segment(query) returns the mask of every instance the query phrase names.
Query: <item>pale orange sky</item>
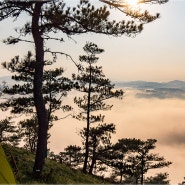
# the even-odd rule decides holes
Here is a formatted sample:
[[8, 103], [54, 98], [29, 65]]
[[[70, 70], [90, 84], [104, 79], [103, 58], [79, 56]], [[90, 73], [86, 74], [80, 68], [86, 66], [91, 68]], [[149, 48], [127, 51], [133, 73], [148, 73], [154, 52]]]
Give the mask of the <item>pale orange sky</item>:
[[[105, 51], [100, 57], [99, 64], [102, 65], [106, 75], [113, 80], [119, 80], [126, 81], [135, 80], [158, 81], [183, 80], [185, 79], [185, 53], [184, 55], [185, 47], [185, 26], [184, 22], [185, 18], [185, 1], [175, 0], [177, 1], [170, 1], [164, 5], [156, 5], [148, 6], [152, 13], [161, 12], [161, 18], [149, 24], [145, 25], [142, 33], [133, 38], [129, 38], [125, 36], [115, 38], [110, 36], [91, 34], [87, 34], [71, 37], [78, 43], [76, 43], [68, 38], [64, 37], [65, 43], [58, 44], [50, 42], [49, 46], [55, 50], [65, 52], [72, 55], [76, 61], [78, 58], [79, 54], [83, 54], [82, 48], [88, 40], [96, 43], [101, 48], [105, 49]], [[0, 43], [1, 61], [7, 60], [16, 55], [25, 55], [28, 50], [33, 50], [33, 45], [29, 43], [24, 44], [22, 43], [16, 45], [16, 47], [12, 46], [7, 46], [4, 44]], [[11, 23], [13, 22], [9, 19], [0, 23], [0, 38], [1, 40], [11, 35], [17, 35], [12, 29], [18, 27], [17, 22]], [[65, 66], [66, 72], [70, 74], [74, 69], [72, 64], [63, 57], [62, 62], [59, 60], [59, 65]], [[122, 14], [114, 10], [110, 10], [113, 11], [112, 17], [118, 19], [122, 19]], [[20, 19], [19, 24], [23, 24], [27, 18], [25, 16]], [[7, 71], [0, 69], [0, 75], [7, 75]]]

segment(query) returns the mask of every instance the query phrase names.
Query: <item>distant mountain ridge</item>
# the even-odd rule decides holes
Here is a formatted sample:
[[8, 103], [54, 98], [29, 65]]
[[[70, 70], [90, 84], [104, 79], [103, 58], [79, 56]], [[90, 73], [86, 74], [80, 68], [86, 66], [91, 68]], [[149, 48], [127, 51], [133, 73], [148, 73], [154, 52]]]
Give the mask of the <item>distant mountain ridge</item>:
[[174, 81], [166, 82], [154, 82], [140, 81], [122, 82], [117, 82], [115, 83], [116, 87], [122, 88], [125, 89], [130, 89], [128, 88], [135, 89], [139, 90], [141, 91], [137, 92], [136, 97], [141, 98], [160, 98], [158, 99], [172, 98], [185, 99], [185, 81], [175, 80]]
[[[167, 82], [158, 82], [142, 81], [119, 81], [115, 82], [115, 85], [118, 87], [129, 87], [142, 89], [149, 88], [169, 88], [184, 89], [185, 91], [185, 81], [175, 80]], [[0, 76], [0, 83], [3, 83], [1, 82], [6, 81], [8, 84], [11, 80], [12, 82], [11, 76]]]
[[[167, 82], [158, 82], [142, 81], [119, 81], [115, 82], [116, 87], [124, 87], [140, 89], [159, 89], [163, 88], [178, 89], [185, 90], [185, 81], [175, 80]], [[14, 82], [11, 78], [11, 76], [0, 76], [0, 86], [4, 80], [6, 82], [9, 84], [13, 84]]]
[[166, 82], [154, 82], [142, 81], [138, 81], [122, 82], [117, 82], [114, 84], [118, 87], [128, 87], [140, 89], [159, 89], [163, 88], [172, 89], [178, 89], [185, 90], [185, 81], [175, 80], [174, 81]]

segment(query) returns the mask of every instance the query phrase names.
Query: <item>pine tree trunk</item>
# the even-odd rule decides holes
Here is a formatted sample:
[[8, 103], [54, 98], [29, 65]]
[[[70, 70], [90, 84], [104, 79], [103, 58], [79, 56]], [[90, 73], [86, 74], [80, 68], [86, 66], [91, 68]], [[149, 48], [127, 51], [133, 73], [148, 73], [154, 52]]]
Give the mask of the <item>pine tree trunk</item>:
[[48, 117], [42, 92], [42, 83], [44, 64], [44, 44], [42, 36], [42, 34], [39, 29], [39, 18], [41, 13], [42, 3], [42, 2], [37, 1], [39, 2], [35, 2], [35, 5], [32, 20], [32, 33], [35, 44], [36, 58], [36, 62], [34, 80], [34, 101], [36, 109], [38, 121], [39, 128], [38, 129], [38, 138], [36, 154], [35, 162], [33, 170], [33, 174], [35, 178], [39, 178], [42, 172], [46, 155], [47, 149], [47, 141], [48, 121]]
[[90, 67], [89, 82], [88, 94], [88, 98], [87, 111], [87, 126], [86, 135], [85, 150], [85, 158], [83, 168], [83, 172], [86, 173], [87, 173], [87, 166], [89, 154], [89, 139], [90, 123], [90, 107], [91, 91], [91, 78], [92, 78], [91, 74], [92, 76], [91, 72], [92, 74], [91, 69], [91, 65]]
[[141, 185], [143, 185], [144, 181], [144, 157], [142, 153], [141, 167]]
[[92, 159], [89, 171], [89, 174], [92, 174], [94, 167], [96, 163], [96, 150], [97, 140], [95, 135], [94, 138], [95, 136], [95, 140], [93, 144], [93, 152]]
[[123, 177], [123, 173], [121, 171], [120, 176], [120, 184], [122, 184]]
[[87, 123], [87, 130], [86, 135], [85, 150], [85, 158], [83, 168], [83, 172], [86, 173], [87, 173], [87, 167], [89, 152], [89, 144], [88, 146], [89, 140], [89, 129], [90, 125], [91, 124]]
[[89, 174], [92, 174], [94, 167], [96, 163], [96, 154], [94, 154], [92, 158], [92, 160], [89, 171]]

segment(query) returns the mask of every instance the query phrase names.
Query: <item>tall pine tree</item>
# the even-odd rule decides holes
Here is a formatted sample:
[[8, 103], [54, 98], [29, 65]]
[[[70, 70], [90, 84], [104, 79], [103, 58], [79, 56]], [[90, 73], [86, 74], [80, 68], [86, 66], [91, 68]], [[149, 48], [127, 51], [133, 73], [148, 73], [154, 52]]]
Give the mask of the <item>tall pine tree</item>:
[[109, 110], [111, 109], [113, 105], [110, 105], [106, 103], [106, 99], [107, 100], [114, 97], [119, 98], [123, 97], [123, 91], [121, 90], [114, 90], [114, 85], [112, 84], [111, 83], [109, 79], [105, 78], [105, 75], [103, 74], [102, 67], [97, 66], [95, 65], [98, 59], [99, 58], [95, 55], [102, 53], [104, 51], [95, 44], [93, 43], [87, 43], [83, 48], [87, 55], [83, 55], [79, 57], [80, 61], [84, 64], [85, 68], [81, 69], [78, 75], [73, 74], [73, 80], [79, 84], [78, 91], [82, 92], [84, 94], [83, 97], [75, 97], [74, 101], [78, 106], [81, 110], [79, 114], [75, 117], [78, 119], [84, 121], [86, 121], [85, 146], [85, 158], [84, 162], [83, 171], [85, 173], [87, 172], [87, 168], [89, 153], [89, 140], [90, 126], [95, 123], [99, 123], [104, 121], [104, 117], [105, 116], [100, 113], [96, 113], [96, 112]]

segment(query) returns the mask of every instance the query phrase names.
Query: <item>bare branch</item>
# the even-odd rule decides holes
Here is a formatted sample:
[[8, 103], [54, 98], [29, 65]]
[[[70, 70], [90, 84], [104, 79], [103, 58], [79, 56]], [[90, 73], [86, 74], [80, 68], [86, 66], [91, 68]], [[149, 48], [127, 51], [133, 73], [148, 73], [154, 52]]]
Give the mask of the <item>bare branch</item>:
[[21, 39], [18, 37], [17, 38], [12, 36], [8, 37], [7, 39], [3, 40], [3, 43], [8, 44], [6, 45], [11, 44], [15, 44], [19, 42], [20, 41], [31, 43], [35, 43], [34, 42], [29, 40]]
[[63, 119], [64, 119], [70, 116], [74, 116], [71, 114], [69, 114], [61, 118], [57, 118], [59, 119], [56, 121]]
[[45, 52], [50, 53], [53, 55], [60, 54], [61, 55], [65, 55], [67, 59], [68, 57], [75, 65], [79, 70], [81, 69], [81, 65], [76, 62], [75, 61], [71, 56], [72, 55], [67, 54], [63, 52], [57, 52], [51, 51], [47, 49], [46, 48]]

